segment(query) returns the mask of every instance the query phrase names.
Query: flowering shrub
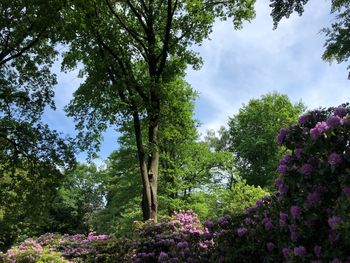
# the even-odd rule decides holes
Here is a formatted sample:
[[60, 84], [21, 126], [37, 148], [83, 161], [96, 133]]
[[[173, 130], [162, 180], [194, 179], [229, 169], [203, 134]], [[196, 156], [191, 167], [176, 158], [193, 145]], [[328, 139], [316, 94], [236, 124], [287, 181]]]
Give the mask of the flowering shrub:
[[212, 258], [212, 262], [337, 262], [350, 262], [350, 138], [350, 109], [346, 104], [340, 107], [310, 112], [300, 117], [298, 124], [280, 130], [276, 142], [286, 147], [291, 152], [281, 159], [277, 171], [281, 174], [275, 181], [277, 192], [269, 198], [258, 201], [255, 206], [249, 208], [244, 215], [229, 221], [224, 225], [217, 222], [212, 229], [212, 234], [216, 236], [216, 243]]
[[141, 226], [138, 233], [139, 237], [136, 239], [135, 244], [136, 251], [133, 258], [133, 262], [171, 262], [175, 263], [180, 262], [207, 262], [208, 260], [206, 253], [213, 244], [212, 236], [211, 235], [206, 228], [201, 225], [197, 215], [191, 211], [180, 211], [179, 213], [175, 213], [172, 217], [162, 218], [159, 223], [155, 224], [152, 221], [148, 222]]
[[118, 240], [110, 236], [104, 235], [96, 235], [95, 233], [91, 233], [86, 236], [81, 234], [75, 235], [58, 235], [49, 233], [39, 237], [38, 239], [27, 239], [18, 246], [10, 249], [6, 254], [0, 254], [0, 262], [17, 263], [45, 262], [49, 263], [54, 262], [66, 262], [70, 263], [79, 262], [123, 262], [128, 260], [128, 254], [130, 247], [130, 242]]

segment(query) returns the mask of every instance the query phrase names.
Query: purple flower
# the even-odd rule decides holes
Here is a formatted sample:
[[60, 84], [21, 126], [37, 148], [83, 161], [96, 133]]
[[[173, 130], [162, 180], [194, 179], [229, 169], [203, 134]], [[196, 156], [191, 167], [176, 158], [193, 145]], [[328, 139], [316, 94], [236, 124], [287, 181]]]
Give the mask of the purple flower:
[[264, 224], [265, 229], [266, 231], [270, 231], [273, 227], [273, 225], [271, 221], [269, 220], [267, 220]]
[[203, 224], [204, 226], [210, 229], [211, 228], [215, 225], [214, 224], [212, 221], [208, 220], [206, 220]]
[[307, 163], [305, 164], [303, 164], [301, 168], [301, 173], [304, 175], [310, 175], [313, 171], [314, 169], [312, 165]]
[[162, 251], [161, 253], [160, 251], [160, 254], [158, 258], [159, 263], [160, 262], [165, 261], [168, 259], [168, 254]]
[[343, 117], [347, 114], [347, 112], [346, 108], [339, 106], [341, 107], [336, 108], [334, 112], [334, 115], [338, 116], [342, 118]]
[[289, 249], [288, 248], [284, 248], [282, 249], [282, 253], [284, 257], [284, 258], [288, 259], [289, 253]]
[[307, 200], [312, 203], [316, 203], [316, 202], [320, 201], [320, 196], [318, 192], [312, 192], [307, 195]]
[[350, 196], [350, 186], [347, 186], [343, 188], [343, 191], [346, 196]]
[[244, 222], [246, 225], [250, 225], [254, 223], [253, 222], [251, 218], [246, 218], [245, 217]]
[[299, 218], [301, 214], [301, 210], [302, 211], [300, 207], [298, 206], [291, 206], [290, 211], [294, 219], [295, 218]]
[[296, 148], [294, 151], [295, 156], [299, 159], [303, 158], [302, 157], [303, 151], [301, 148]]
[[246, 228], [242, 227], [241, 227], [237, 229], [237, 234], [239, 237], [243, 237], [248, 231]]
[[278, 187], [283, 184], [283, 182], [280, 177], [277, 177], [274, 182], [276, 183], [274, 184]]
[[336, 242], [339, 237], [339, 236], [336, 231], [337, 230], [332, 229], [330, 231], [329, 229], [328, 238], [331, 243], [332, 243]]
[[294, 255], [297, 256], [301, 257], [305, 255], [306, 253], [306, 249], [302, 246], [298, 246], [300, 247], [295, 247], [294, 250]]
[[179, 242], [177, 245], [178, 248], [184, 248], [188, 247], [188, 242], [186, 241], [182, 241], [184, 242]]
[[342, 124], [341, 121], [342, 119], [338, 116], [332, 116], [328, 118], [327, 121], [327, 126], [331, 129], [333, 129], [341, 125]]
[[310, 130], [310, 135], [312, 140], [315, 140], [328, 129], [327, 123], [325, 122], [318, 122], [315, 127]]
[[285, 138], [287, 134], [287, 129], [283, 128], [281, 128], [277, 137], [276, 138], [276, 143], [280, 145], [284, 142], [283, 141]]
[[260, 207], [264, 204], [263, 203], [261, 200], [257, 200], [256, 202], [256, 206], [259, 207]]
[[280, 166], [279, 164], [278, 170], [277, 168], [278, 173], [282, 174], [286, 174], [288, 169], [287, 165], [285, 165], [281, 164]]
[[316, 257], [319, 258], [321, 255], [321, 247], [319, 246], [315, 246], [313, 250]]
[[282, 183], [279, 187], [278, 185], [278, 191], [282, 194], [283, 194], [287, 193], [289, 189], [287, 185], [283, 184]]
[[279, 162], [279, 164], [286, 165], [292, 158], [292, 156], [288, 154], [286, 154]]
[[281, 212], [280, 211], [279, 222], [281, 226], [284, 226], [286, 223], [286, 221], [288, 217], [288, 214]]
[[297, 241], [298, 237], [297, 228], [295, 224], [293, 224], [289, 226], [290, 233], [290, 237], [292, 241]]
[[268, 242], [267, 245], [267, 249], [270, 253], [275, 247], [275, 244], [271, 242]]
[[334, 152], [332, 153], [328, 156], [328, 163], [332, 165], [332, 166], [336, 166], [340, 164], [342, 162], [342, 158], [341, 155], [338, 154]]
[[328, 223], [329, 225], [332, 229], [336, 229], [337, 226], [342, 222], [342, 218], [338, 216], [332, 216], [332, 217], [328, 219]]
[[302, 115], [298, 118], [298, 122], [301, 126], [302, 125], [306, 124], [309, 120], [310, 119], [310, 115], [308, 114], [304, 114], [306, 115]]

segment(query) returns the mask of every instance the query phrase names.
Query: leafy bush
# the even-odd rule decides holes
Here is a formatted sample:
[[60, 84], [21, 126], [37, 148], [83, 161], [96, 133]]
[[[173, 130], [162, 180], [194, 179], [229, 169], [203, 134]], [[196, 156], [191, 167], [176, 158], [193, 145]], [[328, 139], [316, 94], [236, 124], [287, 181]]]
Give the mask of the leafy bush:
[[240, 216], [224, 225], [217, 223], [211, 231], [217, 238], [212, 258], [212, 262], [335, 262], [350, 262], [350, 170], [350, 109], [346, 104], [341, 107], [314, 111], [300, 117], [298, 124], [290, 126], [288, 129], [282, 128], [276, 139], [277, 143], [283, 145], [292, 152], [279, 161], [278, 171], [280, 175], [275, 181], [277, 192], [269, 198], [265, 198], [257, 202], [255, 206], [248, 208], [244, 217]]
[[97, 235], [94, 233], [90, 233], [86, 236], [81, 234], [75, 235], [58, 235], [49, 233], [39, 237], [38, 239], [27, 239], [18, 246], [12, 248], [5, 254], [0, 255], [0, 262], [12, 263], [13, 262], [20, 263], [43, 262], [43, 263], [50, 262], [68, 262], [72, 263], [77, 262], [123, 262], [128, 261], [128, 255], [130, 248], [130, 242], [127, 240], [116, 239], [110, 236], [104, 235]]
[[176, 213], [171, 217], [163, 217], [159, 223], [155, 224], [151, 221], [139, 225], [138, 236], [135, 242], [135, 252], [132, 261], [135, 262], [145, 262], [149, 263], [154, 262], [167, 262], [171, 263], [184, 262], [207, 262], [208, 257], [206, 253], [213, 244], [212, 237], [208, 231], [200, 222], [197, 215], [191, 211], [180, 211], [180, 213]]

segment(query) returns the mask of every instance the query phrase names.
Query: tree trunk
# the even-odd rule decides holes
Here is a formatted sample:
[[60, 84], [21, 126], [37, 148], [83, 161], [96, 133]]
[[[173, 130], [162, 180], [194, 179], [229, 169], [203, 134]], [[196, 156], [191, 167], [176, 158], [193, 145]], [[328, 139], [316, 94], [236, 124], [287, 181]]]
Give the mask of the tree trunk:
[[158, 209], [157, 196], [157, 184], [159, 161], [158, 138], [158, 134], [159, 124], [158, 115], [150, 118], [149, 125], [149, 142], [151, 150], [149, 156], [146, 156], [143, 144], [141, 124], [138, 113], [135, 111], [133, 114], [134, 127], [139, 160], [140, 171], [143, 185], [142, 209], [143, 215], [143, 220], [145, 221], [150, 219], [157, 223], [157, 213]]

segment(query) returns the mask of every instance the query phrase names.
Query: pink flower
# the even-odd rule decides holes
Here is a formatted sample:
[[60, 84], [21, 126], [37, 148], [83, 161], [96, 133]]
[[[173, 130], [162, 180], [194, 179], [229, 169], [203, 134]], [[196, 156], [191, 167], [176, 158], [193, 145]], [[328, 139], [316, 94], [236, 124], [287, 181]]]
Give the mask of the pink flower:
[[242, 227], [241, 227], [237, 229], [237, 234], [239, 237], [243, 237], [248, 231], [246, 228]]
[[332, 165], [332, 166], [336, 166], [340, 164], [341, 164], [342, 160], [342, 159], [341, 155], [338, 154], [334, 152], [332, 153], [328, 156], [328, 163]]
[[312, 203], [316, 203], [316, 202], [320, 201], [320, 196], [318, 192], [312, 192], [307, 195], [307, 200]]
[[298, 206], [292, 206], [290, 209], [291, 215], [292, 213], [293, 218], [299, 218], [301, 214], [302, 209]]
[[306, 253], [306, 249], [302, 246], [298, 246], [300, 247], [295, 247], [294, 250], [294, 255], [297, 256], [301, 257], [305, 255]]
[[332, 229], [336, 229], [337, 226], [342, 222], [342, 218], [338, 216], [332, 216], [332, 217], [328, 219], [328, 223], [329, 225]]
[[338, 116], [332, 116], [328, 118], [327, 121], [327, 126], [331, 129], [333, 129], [341, 125], [342, 123], [342, 119]]
[[268, 242], [267, 245], [267, 249], [270, 253], [275, 247], [275, 244], [271, 242]]
[[310, 175], [313, 171], [314, 169], [312, 165], [310, 164], [303, 164], [301, 168], [301, 173], [304, 175]]

